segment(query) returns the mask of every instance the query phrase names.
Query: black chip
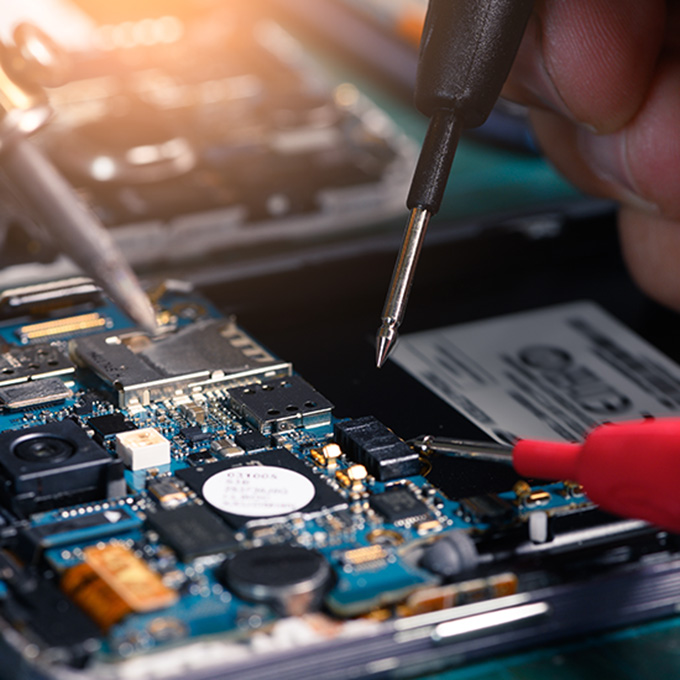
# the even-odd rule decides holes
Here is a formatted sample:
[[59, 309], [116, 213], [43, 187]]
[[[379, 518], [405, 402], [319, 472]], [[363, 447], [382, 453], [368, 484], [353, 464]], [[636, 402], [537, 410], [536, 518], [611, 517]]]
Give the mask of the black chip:
[[421, 466], [418, 453], [373, 416], [366, 417], [336, 423], [334, 429], [336, 440], [349, 456], [366, 467], [371, 475], [382, 482], [420, 474]]
[[472, 516], [472, 518], [485, 523], [501, 523], [509, 520], [513, 518], [515, 513], [515, 506], [509, 501], [502, 498], [496, 494], [488, 494], [465, 498], [460, 501], [461, 506], [465, 512]]
[[199, 443], [206, 440], [210, 439], [210, 434], [203, 432], [200, 426], [189, 426], [184, 428], [180, 429], [180, 433], [188, 442], [192, 444]]
[[[187, 468], [177, 471], [176, 476], [183, 481], [194, 491], [203, 497], [202, 491], [204, 483], [214, 475], [224, 470], [252, 466], [269, 466], [282, 468], [296, 472], [307, 478], [314, 486], [314, 496], [310, 502], [298, 511], [305, 514], [321, 512], [333, 508], [341, 509], [346, 506], [346, 501], [339, 493], [329, 486], [323, 478], [315, 474], [307, 465], [285, 449], [272, 450], [208, 464], [200, 468]], [[285, 515], [268, 515], [261, 517], [245, 516], [217, 510], [215, 511], [235, 528], [243, 527], [248, 521], [257, 520], [260, 524], [264, 518], [276, 521]]]
[[425, 503], [414, 496], [409, 490], [402, 488], [396, 488], [372, 496], [369, 501], [372, 508], [384, 517], [387, 522], [392, 523], [403, 522], [409, 520], [414, 521], [420, 519], [424, 519], [430, 516], [430, 512], [428, 507]]
[[217, 517], [205, 507], [196, 505], [186, 505], [178, 508], [149, 514], [147, 521], [149, 527], [158, 533], [162, 541], [171, 547], [179, 556], [185, 562], [204, 555], [227, 552], [238, 547], [238, 543], [232, 531]]
[[117, 413], [95, 417], [88, 419], [88, 425], [95, 431], [94, 438], [101, 445], [106, 438], [122, 432], [136, 429], [133, 424], [126, 420], [122, 414]]
[[256, 431], [247, 431], [234, 437], [235, 444], [248, 452], [252, 452], [261, 451], [270, 448], [271, 444], [271, 440], [267, 437]]

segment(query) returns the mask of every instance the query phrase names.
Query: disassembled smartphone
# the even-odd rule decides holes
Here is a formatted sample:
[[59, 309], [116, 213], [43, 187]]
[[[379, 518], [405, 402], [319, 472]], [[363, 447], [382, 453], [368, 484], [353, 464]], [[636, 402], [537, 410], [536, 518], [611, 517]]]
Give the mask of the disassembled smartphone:
[[520, 479], [511, 491], [460, 497], [446, 488], [446, 473], [371, 415], [336, 419], [332, 402], [298, 375], [291, 363], [273, 355], [232, 318], [223, 318], [206, 300], [175, 280], [152, 293], [161, 330], [153, 338], [138, 330], [85, 278], [8, 290], [0, 298], [0, 422], [0, 658], [15, 678], [313, 678], [380, 677], [426, 669], [674, 613], [680, 570], [678, 538], [644, 523], [605, 516], [569, 481], [544, 485]]

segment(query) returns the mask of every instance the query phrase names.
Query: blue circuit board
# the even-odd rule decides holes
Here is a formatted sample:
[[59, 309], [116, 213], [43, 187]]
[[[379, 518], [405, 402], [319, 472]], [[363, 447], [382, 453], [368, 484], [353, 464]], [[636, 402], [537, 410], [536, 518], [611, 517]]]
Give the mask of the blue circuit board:
[[35, 591], [35, 613], [17, 614], [16, 602], [27, 596], [18, 583], [40, 578], [61, 611], [59, 628], [34, 635], [46, 649], [59, 648], [73, 664], [111, 663], [206, 638], [244, 639], [284, 618], [320, 611], [336, 624], [359, 619], [386, 620], [510, 595], [564, 578], [531, 565], [519, 569], [488, 566], [483, 546], [499, 534], [526, 543], [534, 516], [566, 519], [592, 515], [593, 507], [577, 486], [568, 482], [539, 485], [520, 481], [511, 492], [451, 499], [429, 480], [430, 462], [371, 416], [336, 420], [332, 403], [296, 374], [293, 366], [268, 352], [231, 319], [225, 319], [207, 301], [179, 284], [166, 284], [153, 297], [161, 330], [153, 337], [139, 331], [92, 286], [80, 293], [72, 282], [64, 282], [61, 297], [67, 301], [40, 315], [25, 292], [15, 293], [16, 313], [0, 323], [4, 382], [0, 379], [0, 459], [3, 575], [0, 584], [0, 613], [15, 627], [37, 626], [43, 592]]

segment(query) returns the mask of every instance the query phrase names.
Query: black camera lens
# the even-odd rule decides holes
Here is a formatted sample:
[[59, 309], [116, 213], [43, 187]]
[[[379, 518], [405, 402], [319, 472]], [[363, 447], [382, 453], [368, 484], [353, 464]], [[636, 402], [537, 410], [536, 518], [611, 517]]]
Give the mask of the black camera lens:
[[51, 434], [30, 434], [18, 438], [12, 445], [11, 450], [14, 455], [23, 460], [30, 462], [59, 462], [67, 459], [75, 453], [76, 449], [75, 445], [67, 439]]

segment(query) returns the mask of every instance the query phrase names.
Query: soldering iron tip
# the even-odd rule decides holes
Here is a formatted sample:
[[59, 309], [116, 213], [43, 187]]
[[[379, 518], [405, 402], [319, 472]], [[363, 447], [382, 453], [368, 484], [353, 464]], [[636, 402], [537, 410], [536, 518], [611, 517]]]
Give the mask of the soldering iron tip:
[[384, 319], [382, 324], [377, 334], [376, 341], [376, 364], [378, 368], [381, 368], [390, 354], [396, 342], [397, 336], [396, 324], [389, 319]]
[[146, 295], [141, 295], [130, 301], [130, 314], [134, 321], [145, 331], [150, 334], [156, 334], [158, 327], [155, 312], [151, 303]]
[[132, 271], [120, 261], [114, 270], [115, 274], [102, 281], [106, 290], [112, 298], [136, 324], [148, 333], [153, 334], [157, 331], [156, 315], [152, 303], [142, 289]]

